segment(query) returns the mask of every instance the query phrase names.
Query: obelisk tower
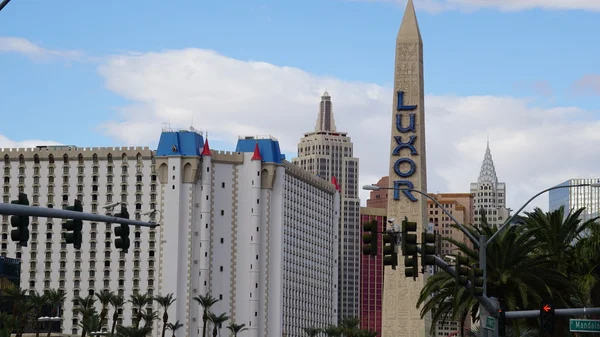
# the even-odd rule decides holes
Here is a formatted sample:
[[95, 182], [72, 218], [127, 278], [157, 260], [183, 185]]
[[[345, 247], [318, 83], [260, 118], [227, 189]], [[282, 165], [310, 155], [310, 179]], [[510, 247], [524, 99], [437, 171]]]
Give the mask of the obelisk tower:
[[[427, 192], [426, 175], [426, 153], [424, 115], [423, 46], [412, 0], [408, 0], [403, 19], [398, 33], [396, 45], [393, 106], [391, 125], [390, 167], [389, 174], [391, 187], [396, 187], [393, 197], [388, 200], [388, 218], [395, 218], [398, 225], [406, 217], [418, 224], [417, 233], [419, 238], [423, 228], [427, 228], [426, 199], [417, 193], [397, 190], [405, 187]], [[420, 309], [415, 307], [424, 282], [424, 274], [420, 274], [416, 281], [411, 278], [406, 278], [404, 272], [404, 260], [400, 253], [397, 270], [386, 267], [384, 273], [384, 283], [382, 325], [382, 337], [423, 337], [429, 335], [430, 319], [420, 319]]]

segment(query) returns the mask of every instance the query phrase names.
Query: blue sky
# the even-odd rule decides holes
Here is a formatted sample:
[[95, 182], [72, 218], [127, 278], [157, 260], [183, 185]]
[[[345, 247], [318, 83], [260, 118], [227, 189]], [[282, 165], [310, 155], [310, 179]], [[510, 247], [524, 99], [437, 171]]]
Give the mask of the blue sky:
[[[200, 1], [194, 0], [127, 0], [86, 1], [76, 0], [13, 0], [0, 14], [0, 37], [25, 39], [41, 48], [54, 51], [80, 51], [84, 56], [76, 59], [64, 57], [33, 57], [0, 45], [1, 135], [15, 142], [42, 139], [83, 146], [112, 146], [122, 144], [123, 140], [100, 127], [106, 122], [126, 120], [122, 107], [138, 102], [110, 85], [110, 77], [98, 71], [117, 56], [135, 52], [145, 55], [195, 48], [213, 50], [225, 57], [238, 60], [267, 62], [276, 66], [297, 68], [317, 78], [334, 79], [341, 83], [366, 83], [388, 88], [392, 82], [395, 39], [404, 9], [403, 1], [273, 0], [258, 1], [244, 0]], [[600, 29], [599, 11], [578, 9], [535, 9], [507, 11], [492, 7], [466, 11], [459, 9], [433, 12], [423, 1], [415, 0], [421, 32], [424, 40], [426, 93], [442, 97], [492, 96], [526, 100], [535, 106], [531, 109], [575, 108], [585, 110], [585, 118], [596, 122], [599, 116], [598, 64], [599, 43], [596, 34]], [[574, 84], [587, 76], [587, 94], [573, 88]], [[157, 134], [154, 141], [140, 138], [139, 144], [154, 146], [158, 140]], [[316, 102], [315, 107], [306, 112], [311, 125], [316, 115]], [[483, 158], [482, 143], [474, 156], [479, 164]], [[501, 137], [503, 130], [492, 131], [492, 139]], [[351, 124], [338, 114], [338, 125]], [[194, 125], [202, 124], [203, 115], [194, 118]], [[566, 116], [562, 122], [582, 117]], [[453, 188], [447, 182], [438, 188]], [[307, 129], [296, 130], [297, 138]]]

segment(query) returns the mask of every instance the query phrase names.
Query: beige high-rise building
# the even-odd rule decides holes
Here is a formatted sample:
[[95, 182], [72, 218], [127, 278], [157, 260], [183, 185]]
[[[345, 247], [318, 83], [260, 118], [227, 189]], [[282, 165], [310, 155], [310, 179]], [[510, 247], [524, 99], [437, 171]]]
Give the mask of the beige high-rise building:
[[474, 203], [474, 219], [473, 224], [477, 226], [481, 224], [484, 213], [488, 224], [489, 225], [502, 225], [508, 218], [510, 214], [510, 210], [506, 206], [506, 184], [498, 180], [488, 141], [485, 155], [482, 164], [480, 174], [476, 183], [470, 183], [470, 192], [473, 197]]
[[[462, 224], [472, 224], [474, 207], [473, 196], [469, 193], [447, 193], [433, 194], [428, 194], [434, 198]], [[428, 211], [429, 223], [433, 225], [434, 232], [439, 234], [443, 237], [451, 238], [459, 242], [467, 244], [471, 247], [473, 246], [469, 238], [460, 230], [452, 227], [454, 221], [439, 208], [433, 201], [428, 200]], [[455, 247], [451, 244], [443, 241], [442, 246], [441, 255], [455, 254]]]
[[360, 211], [360, 203], [358, 193], [359, 160], [353, 156], [353, 145], [347, 133], [337, 131], [333, 114], [333, 107], [330, 95], [326, 90], [321, 98], [319, 113], [314, 132], [305, 133], [298, 146], [298, 157], [291, 159], [293, 163], [324, 179], [333, 181], [339, 188], [341, 196], [341, 213], [339, 229], [339, 253], [338, 294], [338, 315], [340, 319], [359, 316], [360, 269], [361, 243], [359, 215]]
[[[391, 120], [391, 139], [389, 177], [389, 185], [397, 188], [388, 200], [388, 219], [394, 218], [398, 222], [405, 217], [418, 224], [417, 233], [421, 233], [427, 226], [427, 199], [413, 192], [397, 190], [401, 188], [412, 188], [425, 192], [427, 188], [424, 101], [423, 44], [412, 0], [408, 0], [403, 19], [397, 36], [395, 62], [393, 109]], [[404, 259], [400, 257], [397, 271], [385, 267], [384, 274], [382, 337], [421, 337], [429, 335], [431, 321], [428, 314], [423, 320], [420, 315], [420, 308], [415, 307], [428, 273], [420, 274], [416, 280], [405, 277]]]

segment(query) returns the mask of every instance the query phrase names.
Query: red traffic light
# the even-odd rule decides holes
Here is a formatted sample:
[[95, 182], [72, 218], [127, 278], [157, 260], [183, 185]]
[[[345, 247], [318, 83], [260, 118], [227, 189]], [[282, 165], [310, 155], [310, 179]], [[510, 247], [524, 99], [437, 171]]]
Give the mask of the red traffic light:
[[543, 310], [546, 312], [551, 312], [549, 311], [553, 308], [549, 305], [548, 304], [544, 305]]

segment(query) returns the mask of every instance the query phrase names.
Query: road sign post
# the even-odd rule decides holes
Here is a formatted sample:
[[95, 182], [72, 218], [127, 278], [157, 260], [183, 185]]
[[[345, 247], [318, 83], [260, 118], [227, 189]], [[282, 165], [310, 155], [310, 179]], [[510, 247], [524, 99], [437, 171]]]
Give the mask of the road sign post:
[[596, 333], [600, 333], [600, 320], [580, 319], [570, 319], [570, 332], [581, 332]]
[[485, 325], [485, 329], [492, 330], [492, 332], [495, 328], [496, 324], [496, 320], [494, 317], [488, 316], [487, 316]]

